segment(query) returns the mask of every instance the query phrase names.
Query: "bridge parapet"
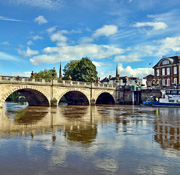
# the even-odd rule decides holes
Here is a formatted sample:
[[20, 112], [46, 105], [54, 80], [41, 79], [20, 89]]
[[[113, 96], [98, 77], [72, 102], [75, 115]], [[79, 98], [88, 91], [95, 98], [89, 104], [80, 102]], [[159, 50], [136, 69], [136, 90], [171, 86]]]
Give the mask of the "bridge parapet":
[[79, 87], [83, 87], [95, 89], [111, 89], [115, 90], [116, 89], [116, 85], [106, 84], [97, 83], [85, 82], [76, 81], [66, 80], [48, 79], [35, 78], [14, 76], [0, 76], [0, 84], [16, 84], [35, 85], [52, 86], [65, 86], [70, 87], [68, 86]]

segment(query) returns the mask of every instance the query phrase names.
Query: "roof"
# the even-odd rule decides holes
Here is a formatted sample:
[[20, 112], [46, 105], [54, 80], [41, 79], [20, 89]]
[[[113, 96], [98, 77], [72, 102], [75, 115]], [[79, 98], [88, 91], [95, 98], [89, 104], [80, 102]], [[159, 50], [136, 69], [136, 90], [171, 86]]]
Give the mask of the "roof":
[[173, 56], [171, 57], [165, 57], [160, 60], [153, 68], [160, 67], [162, 62], [165, 60], [167, 60], [171, 63], [166, 65], [175, 64], [176, 64], [180, 63], [180, 56]]
[[114, 80], [112, 81], [117, 80], [121, 80], [125, 79], [130, 80], [137, 80], [140, 78], [136, 77], [130, 77], [124, 76], [122, 77], [113, 77], [109, 78], [105, 77], [102, 81], [101, 79], [101, 82], [109, 82], [110, 80]]
[[150, 74], [146, 76], [142, 79], [147, 79], [145, 78], [152, 76], [150, 77], [154, 77], [154, 75]]
[[104, 79], [99, 82], [109, 82], [109, 80], [106, 76]]

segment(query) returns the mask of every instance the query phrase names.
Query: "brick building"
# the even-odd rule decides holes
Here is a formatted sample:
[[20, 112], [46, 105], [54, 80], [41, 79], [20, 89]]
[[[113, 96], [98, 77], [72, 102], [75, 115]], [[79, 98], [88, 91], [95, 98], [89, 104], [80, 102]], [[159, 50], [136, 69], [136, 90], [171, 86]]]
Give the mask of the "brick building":
[[174, 56], [170, 57], [165, 57], [163, 58], [153, 67], [154, 71], [154, 85], [162, 87], [163, 86], [167, 86], [167, 87], [179, 85], [180, 83], [180, 75], [179, 77], [180, 69], [180, 56]]
[[146, 85], [148, 86], [152, 86], [154, 78], [154, 75], [150, 74], [148, 75], [142, 79], [146, 79]]

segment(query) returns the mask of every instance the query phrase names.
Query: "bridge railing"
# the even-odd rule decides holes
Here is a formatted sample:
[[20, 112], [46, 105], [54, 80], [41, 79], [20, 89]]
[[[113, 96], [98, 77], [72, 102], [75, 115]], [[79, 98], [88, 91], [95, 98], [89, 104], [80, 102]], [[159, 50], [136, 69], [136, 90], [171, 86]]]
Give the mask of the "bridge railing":
[[116, 85], [106, 84], [97, 83], [85, 82], [77, 81], [65, 80], [49, 79], [33, 78], [29, 77], [9, 76], [0, 76], [0, 84], [6, 83], [11, 84], [31, 84], [46, 85], [63, 86], [77, 86], [93, 88], [111, 88], [115, 89], [116, 87]]

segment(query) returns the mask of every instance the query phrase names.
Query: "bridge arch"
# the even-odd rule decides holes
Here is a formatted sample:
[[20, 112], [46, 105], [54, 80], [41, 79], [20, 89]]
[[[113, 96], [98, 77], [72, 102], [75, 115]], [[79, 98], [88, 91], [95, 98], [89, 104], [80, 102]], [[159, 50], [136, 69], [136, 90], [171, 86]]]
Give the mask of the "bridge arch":
[[100, 93], [97, 97], [96, 102], [96, 104], [115, 104], [115, 100], [113, 96], [114, 95], [112, 95], [108, 92], [104, 92]]
[[38, 90], [34, 88], [24, 87], [18, 87], [20, 88], [13, 89], [11, 90], [3, 96], [2, 101], [3, 105], [4, 103], [9, 96], [10, 95], [15, 92], [19, 92], [24, 96], [25, 96], [27, 101], [30, 107], [31, 106], [50, 106], [49, 100], [47, 98], [42, 91]]
[[67, 91], [62, 94], [58, 99], [58, 103], [59, 103], [63, 96], [64, 96], [67, 101], [67, 104], [70, 105], [88, 105], [90, 104], [89, 101], [88, 97], [82, 92], [81, 91], [73, 90], [69, 90], [71, 91]]

